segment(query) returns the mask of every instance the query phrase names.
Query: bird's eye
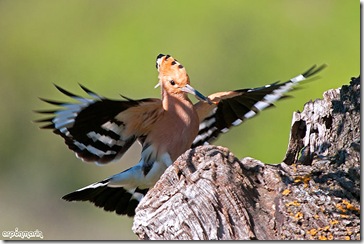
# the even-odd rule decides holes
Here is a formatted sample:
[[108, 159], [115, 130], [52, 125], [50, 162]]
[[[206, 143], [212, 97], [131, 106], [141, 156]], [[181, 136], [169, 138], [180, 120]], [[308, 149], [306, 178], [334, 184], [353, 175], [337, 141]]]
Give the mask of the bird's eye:
[[170, 84], [174, 86], [175, 85], [175, 81], [174, 80], [170, 80]]

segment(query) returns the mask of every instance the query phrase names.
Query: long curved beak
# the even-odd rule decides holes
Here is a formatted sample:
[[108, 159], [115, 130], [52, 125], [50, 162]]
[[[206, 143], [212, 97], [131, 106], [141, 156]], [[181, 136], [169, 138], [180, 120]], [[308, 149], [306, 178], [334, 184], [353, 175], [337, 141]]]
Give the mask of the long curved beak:
[[195, 95], [196, 98], [201, 101], [207, 102], [208, 104], [212, 104], [212, 101], [207, 97], [206, 97], [199, 92], [191, 86], [187, 84], [184, 88], [183, 86], [181, 90], [187, 93], [189, 93], [193, 95]]

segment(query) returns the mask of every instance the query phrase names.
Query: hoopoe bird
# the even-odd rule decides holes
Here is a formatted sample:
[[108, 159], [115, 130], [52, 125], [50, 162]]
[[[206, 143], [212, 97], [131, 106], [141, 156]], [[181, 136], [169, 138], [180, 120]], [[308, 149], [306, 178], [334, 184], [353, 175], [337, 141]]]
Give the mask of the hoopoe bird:
[[[161, 99], [151, 98], [135, 100], [122, 96], [124, 100], [113, 100], [100, 96], [81, 85], [79, 86], [92, 98], [85, 98], [71, 93], [56, 85], [57, 90], [79, 102], [73, 103], [58, 102], [42, 98], [45, 102], [62, 107], [51, 111], [35, 111], [44, 114], [54, 114], [51, 118], [42, 119], [35, 122], [47, 123], [40, 128], [52, 129], [54, 133], [60, 135], [71, 150], [75, 152], [76, 156], [87, 162], [94, 162], [103, 165], [120, 158], [130, 147], [137, 140], [142, 147], [140, 162], [134, 166], [122, 172], [63, 196], [66, 201], [88, 201], [107, 211], [114, 211], [120, 215], [134, 216], [136, 208], [139, 202], [154, 185], [166, 169], [183, 153], [190, 148], [211, 143], [222, 133], [226, 132], [233, 126], [237, 126], [245, 120], [253, 117], [263, 110], [271, 106], [278, 100], [288, 96], [285, 94], [300, 82], [312, 76], [322, 70], [324, 66], [314, 66], [305, 72], [283, 83], [276, 82], [262, 87], [215, 93], [206, 97], [191, 86], [189, 77], [183, 65], [169, 55], [158, 54], [156, 62], [156, 66], [159, 73], [157, 86], [161, 87]], [[188, 97], [188, 93], [194, 95], [199, 101], [194, 105]]]

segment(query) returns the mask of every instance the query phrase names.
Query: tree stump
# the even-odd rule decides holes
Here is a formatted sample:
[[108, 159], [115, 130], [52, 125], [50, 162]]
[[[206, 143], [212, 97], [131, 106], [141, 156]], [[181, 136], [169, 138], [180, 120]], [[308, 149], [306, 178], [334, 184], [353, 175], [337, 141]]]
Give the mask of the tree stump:
[[323, 94], [324, 99], [306, 103], [302, 113], [294, 113], [289, 144], [284, 162], [277, 165], [267, 165], [249, 157], [240, 161], [226, 148], [214, 146], [202, 146], [188, 151], [179, 157], [173, 165], [167, 169], [155, 186], [151, 189], [138, 206], [134, 220], [133, 230], [140, 239], [187, 240], [245, 240], [249, 239], [270, 240], [360, 240], [360, 78], [353, 78], [349, 86], [327, 91]]

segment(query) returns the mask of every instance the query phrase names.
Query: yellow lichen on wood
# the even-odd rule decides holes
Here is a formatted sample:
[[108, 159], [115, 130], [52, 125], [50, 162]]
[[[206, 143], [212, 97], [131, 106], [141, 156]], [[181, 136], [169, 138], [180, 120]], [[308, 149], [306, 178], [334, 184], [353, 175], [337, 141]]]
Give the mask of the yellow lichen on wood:
[[330, 223], [332, 225], [338, 224], [340, 222], [337, 220], [331, 220]]
[[345, 213], [346, 211], [347, 213], [347, 210], [342, 204], [338, 203], [337, 205], [336, 203], [336, 208], [340, 210], [340, 211]]
[[294, 170], [292, 171], [296, 173], [297, 171], [297, 167], [295, 163], [291, 165], [291, 168]]
[[348, 209], [352, 211], [358, 211], [360, 214], [360, 209], [355, 206], [354, 205], [349, 203], [348, 205], [347, 203], [347, 207], [346, 205], [347, 209]]
[[304, 187], [308, 187], [308, 184], [311, 179], [311, 177], [308, 173], [307, 175], [301, 176], [296, 176], [294, 179], [294, 183], [299, 183], [303, 182], [304, 183]]
[[317, 234], [318, 230], [313, 228], [314, 229], [312, 229], [306, 232], [312, 236], [315, 236]]
[[350, 202], [345, 199], [343, 199], [342, 202], [344, 204], [350, 204], [348, 203]]
[[319, 230], [321, 230], [326, 231], [330, 229], [330, 226], [328, 225], [322, 228], [319, 228]]
[[293, 201], [285, 204], [287, 207], [294, 205], [292, 206], [300, 206], [301, 204], [296, 200]]
[[282, 193], [282, 195], [286, 196], [290, 194], [292, 192], [288, 189], [285, 189]]
[[360, 209], [352, 204], [346, 200], [344, 200], [346, 199], [342, 200], [342, 203], [345, 205], [346, 209], [353, 211], [358, 211], [360, 214]]
[[302, 219], [303, 217], [303, 213], [299, 212], [295, 214], [297, 215], [293, 216], [297, 219]]
[[321, 235], [321, 237], [320, 235], [318, 239], [321, 240], [327, 240], [327, 237]]

